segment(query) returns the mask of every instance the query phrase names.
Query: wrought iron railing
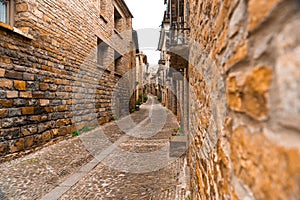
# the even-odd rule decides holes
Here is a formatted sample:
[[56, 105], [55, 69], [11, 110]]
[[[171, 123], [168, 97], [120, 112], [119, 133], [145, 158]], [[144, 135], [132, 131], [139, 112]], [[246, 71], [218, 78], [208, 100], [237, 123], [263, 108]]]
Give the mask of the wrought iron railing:
[[187, 45], [189, 42], [189, 34], [190, 30], [187, 26], [187, 23], [183, 22], [172, 22], [171, 25], [169, 34], [170, 40], [170, 46], [172, 46]]

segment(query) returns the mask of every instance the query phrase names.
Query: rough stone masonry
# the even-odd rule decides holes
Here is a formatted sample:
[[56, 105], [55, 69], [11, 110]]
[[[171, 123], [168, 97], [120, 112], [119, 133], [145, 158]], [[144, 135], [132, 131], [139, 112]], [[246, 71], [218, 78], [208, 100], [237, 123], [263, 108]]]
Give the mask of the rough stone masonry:
[[[15, 12], [14, 25], [0, 22], [0, 156], [21, 152], [39, 146], [56, 138], [62, 138], [86, 126], [90, 127], [107, 122], [113, 119], [112, 106], [112, 92], [117, 82], [127, 70], [135, 66], [135, 47], [132, 38], [132, 15], [122, 0], [96, 0], [90, 1], [74, 0], [70, 1], [60, 0], [9, 0], [10, 5], [14, 5]], [[124, 43], [127, 49], [120, 50], [113, 44], [114, 37], [119, 45]], [[102, 54], [98, 46], [103, 43], [107, 45], [107, 51]], [[128, 83], [125, 90], [120, 92], [122, 97], [128, 97]], [[116, 65], [115, 58], [116, 52], [122, 56]], [[105, 58], [99, 65], [99, 54]], [[125, 31], [125, 36], [118, 36]]]
[[190, 51], [189, 79], [194, 97], [191, 101], [191, 145], [189, 153], [192, 180], [191, 181], [192, 199], [299, 199], [300, 189], [300, 127], [299, 123], [300, 115], [300, 2], [296, 0], [200, 0], [189, 0], [190, 9], [189, 24], [191, 29], [190, 36], [195, 42]]

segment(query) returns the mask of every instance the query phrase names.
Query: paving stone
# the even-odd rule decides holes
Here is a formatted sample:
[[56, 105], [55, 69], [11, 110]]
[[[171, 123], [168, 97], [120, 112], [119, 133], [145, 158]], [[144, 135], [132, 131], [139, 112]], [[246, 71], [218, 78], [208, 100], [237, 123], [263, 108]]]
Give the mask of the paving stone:
[[[10, 199], [120, 199], [160, 199], [164, 200], [185, 199], [185, 189], [180, 186], [179, 174], [181, 170], [184, 157], [175, 159], [169, 158], [169, 138], [174, 131], [168, 127], [178, 127], [177, 118], [156, 102], [153, 107], [149, 101], [140, 107], [140, 111], [133, 113], [129, 116], [99, 127], [93, 131], [87, 132], [78, 137], [63, 141], [26, 156], [0, 165], [1, 174], [0, 175], [0, 190], [5, 198]], [[163, 110], [166, 114], [165, 124], [162, 125], [161, 130], [156, 130], [155, 124], [150, 122], [161, 114]], [[125, 127], [125, 132], [119, 129], [118, 124], [123, 124], [122, 119], [126, 122], [129, 117], [133, 123], [133, 127]], [[135, 135], [149, 134], [149, 137], [135, 137]], [[151, 117], [149, 115], [150, 108], [154, 108]], [[151, 127], [157, 134], [151, 133]], [[139, 133], [129, 133], [135, 131]]]

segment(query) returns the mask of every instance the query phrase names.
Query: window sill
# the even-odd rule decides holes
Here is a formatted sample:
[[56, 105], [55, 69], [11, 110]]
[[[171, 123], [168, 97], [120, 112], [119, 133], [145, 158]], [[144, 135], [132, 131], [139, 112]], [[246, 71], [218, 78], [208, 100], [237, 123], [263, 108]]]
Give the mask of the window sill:
[[14, 27], [2, 22], [0, 22], [0, 28], [3, 28], [11, 31], [28, 39], [33, 40], [33, 36], [24, 32], [21, 30], [15, 27]]
[[101, 13], [100, 16], [100, 20], [101, 18], [106, 25], [108, 22], [107, 18], [103, 15]]
[[120, 32], [115, 28], [114, 31], [117, 36], [121, 39], [123, 40], [123, 37], [122, 37]]

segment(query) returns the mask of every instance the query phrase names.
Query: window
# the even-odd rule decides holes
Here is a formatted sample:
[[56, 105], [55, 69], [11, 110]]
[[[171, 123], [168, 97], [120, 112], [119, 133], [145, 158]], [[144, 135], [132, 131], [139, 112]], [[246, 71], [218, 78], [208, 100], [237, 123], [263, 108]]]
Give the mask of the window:
[[102, 66], [104, 67], [106, 63], [105, 60], [107, 56], [109, 48], [109, 46], [99, 38], [97, 38], [97, 63]]
[[114, 9], [114, 28], [118, 31], [120, 32], [122, 28], [122, 17], [121, 15], [115, 7]]
[[114, 60], [115, 58], [114, 67], [114, 71], [118, 73], [120, 73], [121, 62], [122, 60], [122, 55], [120, 55], [115, 49], [114, 54]]
[[106, 7], [107, 3], [106, 0], [101, 0], [100, 3], [99, 7], [100, 13], [100, 17], [107, 25], [108, 22], [105, 17], [106, 17], [106, 13], [107, 15], [106, 11]]
[[0, 0], [0, 21], [8, 24], [12, 26], [14, 25], [14, 19], [15, 9], [14, 0]]

